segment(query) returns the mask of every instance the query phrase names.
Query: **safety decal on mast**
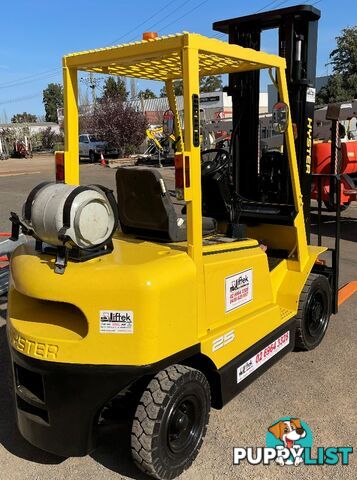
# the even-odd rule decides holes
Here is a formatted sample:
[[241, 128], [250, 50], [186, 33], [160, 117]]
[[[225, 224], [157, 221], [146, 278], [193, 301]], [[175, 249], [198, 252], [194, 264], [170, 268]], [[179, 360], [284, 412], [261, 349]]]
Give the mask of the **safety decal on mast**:
[[315, 103], [316, 91], [316, 89], [311, 87], [308, 87], [306, 93], [306, 102], [311, 103]]

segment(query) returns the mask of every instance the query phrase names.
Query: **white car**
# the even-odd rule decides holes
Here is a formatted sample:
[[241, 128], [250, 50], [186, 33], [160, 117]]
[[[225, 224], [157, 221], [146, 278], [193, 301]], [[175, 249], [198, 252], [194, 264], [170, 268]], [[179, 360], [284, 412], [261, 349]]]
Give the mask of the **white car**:
[[98, 140], [95, 135], [89, 134], [80, 134], [79, 137], [79, 156], [82, 157], [89, 158], [90, 162], [93, 163], [100, 157], [101, 153], [105, 153], [107, 146], [107, 142]]

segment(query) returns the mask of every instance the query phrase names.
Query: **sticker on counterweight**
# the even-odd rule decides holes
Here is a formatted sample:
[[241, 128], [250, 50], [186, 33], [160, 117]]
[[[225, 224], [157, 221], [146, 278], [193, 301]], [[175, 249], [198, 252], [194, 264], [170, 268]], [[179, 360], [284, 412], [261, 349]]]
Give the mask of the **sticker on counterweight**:
[[100, 312], [100, 333], [128, 334], [133, 334], [134, 324], [134, 316], [133, 311], [102, 310]]

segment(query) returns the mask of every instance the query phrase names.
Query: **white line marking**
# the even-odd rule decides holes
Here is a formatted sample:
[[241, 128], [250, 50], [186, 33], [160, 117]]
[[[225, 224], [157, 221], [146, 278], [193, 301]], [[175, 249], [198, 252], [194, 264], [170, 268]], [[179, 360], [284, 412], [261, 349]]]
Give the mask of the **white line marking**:
[[9, 173], [1, 174], [0, 172], [0, 177], [18, 176], [25, 175], [29, 175], [42, 173], [40, 171], [36, 171], [34, 172], [25, 172], [13, 173]]

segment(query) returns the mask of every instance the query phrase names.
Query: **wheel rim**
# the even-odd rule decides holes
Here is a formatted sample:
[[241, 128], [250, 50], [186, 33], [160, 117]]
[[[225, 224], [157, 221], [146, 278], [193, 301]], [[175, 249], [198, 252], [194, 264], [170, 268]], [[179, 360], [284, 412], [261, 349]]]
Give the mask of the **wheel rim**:
[[178, 398], [172, 406], [166, 422], [167, 454], [173, 459], [180, 461], [190, 455], [194, 452], [202, 436], [204, 425], [202, 413], [204, 406], [197, 395], [186, 393]]
[[185, 396], [178, 401], [173, 407], [168, 420], [167, 435], [169, 450], [176, 455], [180, 455], [190, 447], [194, 447], [198, 443], [201, 433], [199, 417], [199, 403], [194, 396]]
[[308, 332], [313, 338], [319, 337], [325, 330], [327, 326], [328, 320], [328, 303], [323, 291], [317, 290], [311, 297], [308, 303], [307, 308], [307, 322], [306, 324]]

